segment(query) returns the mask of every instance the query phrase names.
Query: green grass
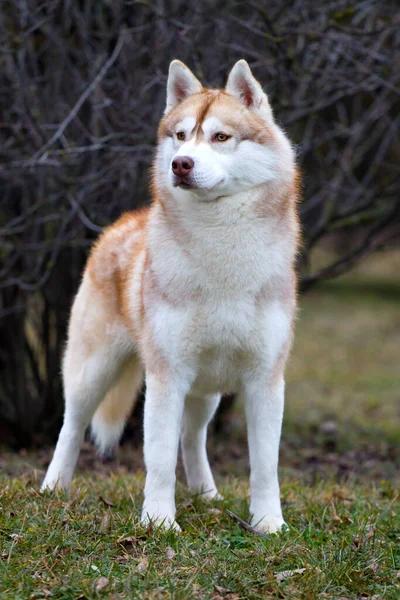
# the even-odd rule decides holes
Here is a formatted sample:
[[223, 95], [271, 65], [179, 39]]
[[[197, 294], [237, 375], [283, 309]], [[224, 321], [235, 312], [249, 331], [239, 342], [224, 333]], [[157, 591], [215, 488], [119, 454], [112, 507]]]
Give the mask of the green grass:
[[283, 510], [290, 529], [278, 536], [256, 536], [247, 532], [228, 516], [226, 508], [248, 521], [248, 462], [242, 408], [237, 406], [227, 432], [222, 437], [211, 434], [210, 454], [224, 502], [207, 504], [189, 494], [183, 484], [181, 465], [178, 469], [177, 518], [183, 529], [182, 535], [143, 528], [138, 521], [144, 480], [141, 449], [121, 448], [115, 461], [103, 465], [86, 443], [80, 461], [80, 472], [75, 480], [71, 497], [40, 495], [37, 489], [50, 453], [46, 448], [37, 453], [4, 454], [0, 459], [0, 599], [48, 598], [65, 599], [119, 598], [228, 599], [275, 598], [312, 599], [400, 599], [400, 526], [399, 505], [400, 419], [398, 354], [400, 345], [400, 287], [398, 281], [400, 252], [375, 259], [343, 279], [322, 285], [301, 300], [295, 343], [287, 375], [287, 400], [281, 450], [280, 474]]
[[[395, 600], [400, 593], [398, 541], [400, 528], [395, 510], [396, 496], [392, 485], [346, 487], [325, 483], [306, 488], [299, 482], [283, 483], [282, 494], [286, 516], [291, 529], [278, 536], [253, 536], [232, 521], [225, 511], [227, 507], [243, 518], [247, 517], [247, 487], [236, 480], [224, 480], [221, 488], [226, 498], [223, 502], [210, 505], [190, 496], [182, 486], [178, 487], [178, 517], [183, 529], [182, 535], [144, 529], [137, 521], [143, 480], [141, 476], [114, 476], [108, 479], [78, 478], [71, 498], [41, 496], [24, 478], [3, 485], [1, 495], [0, 531], [2, 535], [0, 571], [1, 599], [52, 598], [223, 598], [343, 598], [376, 597]], [[103, 576], [109, 583], [102, 592], [95, 591]], [[280, 581], [280, 573], [304, 568], [302, 573], [290, 573]]]

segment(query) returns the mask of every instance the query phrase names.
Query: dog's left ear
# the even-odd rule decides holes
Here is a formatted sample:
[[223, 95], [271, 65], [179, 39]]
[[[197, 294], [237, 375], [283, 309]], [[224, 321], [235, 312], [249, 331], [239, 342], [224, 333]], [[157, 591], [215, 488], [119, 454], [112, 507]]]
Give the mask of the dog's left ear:
[[247, 62], [242, 59], [236, 63], [229, 74], [226, 86], [225, 91], [237, 98], [247, 109], [256, 111], [267, 120], [273, 120], [272, 111], [267, 97], [258, 81], [254, 77]]
[[191, 95], [199, 92], [202, 90], [202, 86], [200, 82], [185, 64], [178, 60], [173, 60], [170, 65], [167, 86], [167, 101], [165, 113], [169, 112], [172, 108], [184, 100]]

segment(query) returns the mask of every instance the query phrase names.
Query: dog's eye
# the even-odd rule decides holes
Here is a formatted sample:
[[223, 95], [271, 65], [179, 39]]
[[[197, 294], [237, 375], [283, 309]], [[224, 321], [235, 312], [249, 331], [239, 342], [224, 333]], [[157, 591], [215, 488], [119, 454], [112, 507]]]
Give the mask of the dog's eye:
[[185, 133], [181, 131], [178, 131], [176, 135], [178, 140], [182, 141], [185, 140]]
[[226, 134], [219, 132], [220, 133], [216, 133], [214, 137], [215, 141], [222, 142], [226, 141], [231, 137]]

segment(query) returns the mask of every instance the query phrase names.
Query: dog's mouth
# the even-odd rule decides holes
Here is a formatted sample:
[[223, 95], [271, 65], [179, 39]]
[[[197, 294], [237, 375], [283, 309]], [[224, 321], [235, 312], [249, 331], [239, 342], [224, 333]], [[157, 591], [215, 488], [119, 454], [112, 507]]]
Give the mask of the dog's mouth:
[[[174, 175], [172, 183], [173, 187], [177, 187], [184, 190], [192, 190], [196, 191], [201, 194], [201, 192], [208, 194], [212, 193], [210, 188], [202, 188], [189, 177], [185, 177]], [[225, 197], [225, 194], [221, 194], [210, 197], [200, 198], [203, 202], [208, 203], [212, 203], [217, 201]], [[223, 183], [224, 179], [222, 178], [214, 187], [216, 187]]]
[[178, 176], [174, 176], [173, 182], [173, 186], [175, 187], [179, 187], [182, 189], [190, 189], [196, 187], [188, 178], [186, 178]]

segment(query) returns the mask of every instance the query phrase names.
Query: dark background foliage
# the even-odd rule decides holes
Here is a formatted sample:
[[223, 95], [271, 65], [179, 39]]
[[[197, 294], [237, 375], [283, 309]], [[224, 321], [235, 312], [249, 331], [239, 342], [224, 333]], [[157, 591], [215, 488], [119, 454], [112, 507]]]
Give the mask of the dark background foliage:
[[[400, 119], [400, 11], [395, 2], [354, 1], [270, 0], [185, 2], [181, 0], [129, 1], [97, 0], [16, 0], [1, 2], [0, 31], [0, 440], [18, 447], [42, 442], [57, 433], [62, 411], [62, 393], [59, 372], [69, 310], [90, 245], [102, 229], [124, 211], [148, 202], [148, 171], [156, 138], [157, 124], [164, 109], [166, 76], [170, 59], [181, 58], [208, 86], [222, 86], [234, 61], [244, 57], [268, 93], [277, 118], [297, 145], [299, 162], [304, 176], [304, 193], [300, 210], [304, 234], [304, 248], [298, 264], [304, 291], [319, 280], [337, 276], [371, 252], [394, 244], [400, 233], [399, 123]], [[312, 259], [316, 249], [333, 240], [335, 247], [323, 264]]]

